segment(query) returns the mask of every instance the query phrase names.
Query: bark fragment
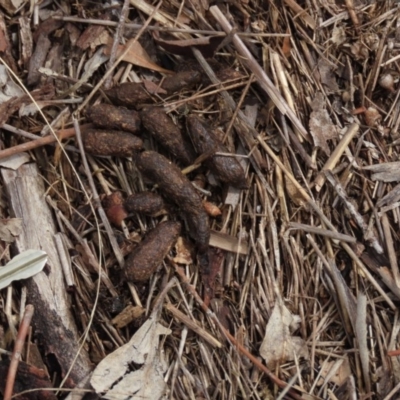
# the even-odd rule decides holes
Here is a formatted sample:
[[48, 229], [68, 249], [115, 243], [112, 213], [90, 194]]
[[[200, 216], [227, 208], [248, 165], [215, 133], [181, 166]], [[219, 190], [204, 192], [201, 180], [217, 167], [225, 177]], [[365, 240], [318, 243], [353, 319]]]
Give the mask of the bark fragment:
[[148, 233], [142, 241], [132, 252], [127, 258], [125, 266], [126, 266], [125, 273], [127, 279], [134, 282], [142, 282], [147, 281], [156, 270], [178, 238], [181, 228], [181, 224], [178, 222], [169, 221], [158, 224], [159, 225]]
[[139, 113], [133, 110], [129, 110], [123, 107], [118, 107], [107, 104], [99, 104], [89, 108], [87, 115], [90, 120], [98, 127], [106, 129], [121, 130], [133, 133], [137, 133], [140, 128], [141, 122]]
[[98, 156], [111, 156], [128, 157], [132, 156], [134, 152], [140, 150], [142, 147], [143, 143], [141, 139], [127, 132], [108, 130], [99, 130], [93, 129], [82, 133], [82, 138], [84, 147], [87, 153]]
[[[217, 155], [213, 155], [205, 161], [205, 165], [207, 165], [220, 180], [240, 189], [246, 189], [248, 188], [244, 171], [240, 164], [235, 157]], [[209, 127], [199, 118], [193, 115], [187, 117], [188, 130], [194, 146], [199, 155], [214, 152], [228, 153], [228, 149], [224, 146]]]
[[193, 149], [189, 141], [184, 138], [181, 131], [178, 126], [176, 126], [168, 115], [159, 107], [147, 107], [140, 112], [143, 125], [153, 137], [177, 158], [186, 165], [190, 164], [194, 161], [195, 157]]

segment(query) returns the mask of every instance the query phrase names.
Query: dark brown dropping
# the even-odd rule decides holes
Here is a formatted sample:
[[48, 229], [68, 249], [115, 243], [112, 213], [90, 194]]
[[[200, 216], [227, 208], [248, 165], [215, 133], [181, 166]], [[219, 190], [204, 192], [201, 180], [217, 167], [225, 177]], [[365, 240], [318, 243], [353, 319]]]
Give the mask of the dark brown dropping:
[[210, 233], [208, 216], [203, 206], [201, 198], [197, 191], [185, 175], [183, 175], [178, 167], [163, 156], [153, 151], [146, 151], [139, 154], [136, 160], [137, 166], [141, 173], [150, 180], [158, 185], [162, 194], [177, 205], [183, 213], [188, 223], [190, 230], [190, 234], [195, 240], [199, 250], [202, 254], [207, 251], [209, 244]]
[[191, 164], [195, 158], [194, 150], [190, 142], [184, 138], [181, 131], [178, 126], [176, 126], [168, 115], [159, 107], [147, 107], [140, 112], [143, 125], [154, 138], [172, 154], [186, 165]]
[[125, 199], [124, 206], [125, 210], [129, 212], [136, 212], [141, 213], [147, 215], [152, 215], [161, 211], [165, 208], [165, 204], [162, 197], [156, 193], [148, 192], [143, 192], [131, 195], [130, 195]]
[[139, 113], [133, 110], [129, 110], [123, 107], [118, 107], [107, 104], [98, 104], [90, 107], [87, 113], [88, 118], [93, 122], [93, 124], [101, 128], [108, 129], [122, 130], [133, 133], [137, 133], [139, 130], [141, 125], [141, 121]]
[[125, 264], [125, 275], [128, 280], [134, 282], [142, 282], [147, 281], [156, 270], [177, 240], [181, 229], [181, 224], [178, 222], [168, 221], [159, 224], [154, 229], [149, 232], [128, 257]]
[[152, 98], [145, 89], [142, 83], [130, 82], [126, 82], [105, 91], [104, 92], [114, 103], [125, 106], [130, 107], [135, 107], [143, 103], [147, 103], [152, 102]]
[[141, 149], [143, 144], [141, 139], [127, 132], [107, 130], [93, 129], [82, 133], [83, 144], [86, 152], [92, 155], [101, 156], [110, 156], [129, 157], [133, 155], [133, 153]]
[[[246, 180], [245, 172], [235, 157], [214, 155], [205, 160], [205, 164], [220, 180], [240, 189], [247, 189], [248, 187]], [[214, 132], [208, 127], [206, 123], [196, 116], [192, 115], [187, 117], [188, 130], [196, 151], [200, 155], [211, 151], [218, 152], [228, 153], [227, 149], [216, 136]]]
[[199, 70], [192, 70], [188, 71], [182, 71], [175, 74], [176, 75], [166, 77], [160, 86], [170, 94], [173, 94], [179, 92], [183, 89], [191, 89], [194, 85], [199, 84], [202, 80], [202, 72]]

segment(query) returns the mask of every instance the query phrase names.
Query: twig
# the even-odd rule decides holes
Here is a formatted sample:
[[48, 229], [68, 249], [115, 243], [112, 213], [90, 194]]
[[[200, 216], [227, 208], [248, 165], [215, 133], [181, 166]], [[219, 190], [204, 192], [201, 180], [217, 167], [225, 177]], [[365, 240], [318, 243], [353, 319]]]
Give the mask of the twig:
[[12, 396], [13, 392], [14, 384], [18, 367], [26, 336], [27, 336], [31, 322], [34, 313], [34, 309], [33, 305], [27, 305], [25, 309], [24, 315], [22, 320], [20, 326], [16, 340], [8, 371], [5, 390], [4, 393], [4, 400], [10, 400]]
[[389, 221], [386, 213], [384, 213], [381, 218], [381, 221], [384, 233], [386, 244], [387, 251], [389, 258], [391, 268], [394, 280], [398, 288], [400, 288], [400, 276], [399, 269], [396, 252], [394, 246], [393, 239], [391, 233]]
[[348, 128], [346, 132], [337, 146], [325, 164], [321, 172], [315, 180], [315, 188], [318, 193], [324, 184], [326, 177], [324, 171], [333, 169], [336, 165], [345, 150], [351, 141], [357, 133], [359, 128], [359, 124], [351, 124]]
[[331, 171], [327, 170], [326, 169], [325, 173], [329, 182], [335, 190], [346, 206], [350, 214], [354, 219], [362, 231], [364, 236], [364, 240], [368, 241], [378, 254], [383, 254], [383, 249], [381, 245], [378, 240], [372, 232], [369, 232], [369, 227], [365, 222], [362, 216], [356, 209], [353, 203], [349, 200], [345, 190], [343, 186], [336, 180]]
[[[220, 36], [227, 36], [225, 32], [221, 31], [191, 29], [189, 29], [171, 27], [153, 26], [148, 26], [145, 30], [152, 31], [171, 32], [207, 35]], [[117, 22], [104, 20], [94, 19], [85, 19], [77, 17], [69, 16], [54, 16], [53, 19], [57, 20], [61, 20], [67, 22], [76, 22], [81, 24], [100, 25], [104, 26], [117, 27], [119, 23]], [[292, 35], [288, 33], [262, 33], [240, 32], [235, 32], [238, 36], [243, 37], [289, 37]], [[136, 29], [142, 29], [144, 25], [140, 24], [130, 23], [126, 23], [123, 25], [127, 28]]]
[[[0, 151], [0, 159], [16, 154], [34, 149], [49, 144], [68, 138], [75, 136], [76, 133], [75, 128], [67, 128], [69, 129], [58, 130], [58, 137], [51, 135], [34, 140], [29, 142], [14, 146], [10, 148]], [[86, 124], [81, 126], [82, 133], [83, 132], [93, 127], [93, 124]]]
[[[129, 10], [129, 6], [130, 0], [125, 0], [122, 8], [120, 18], [118, 22], [117, 28], [115, 32], [112, 46], [108, 63], [108, 68], [112, 68], [115, 61], [117, 55], [117, 51], [119, 43], [124, 27], [125, 23]], [[110, 73], [105, 81], [104, 85], [105, 89], [110, 89], [112, 82], [112, 78]]]
[[326, 236], [333, 239], [347, 242], [351, 243], [355, 243], [358, 241], [354, 237], [336, 232], [304, 224], [294, 222], [290, 222], [289, 224], [289, 228], [292, 229], [304, 230], [305, 232], [309, 232], [315, 234]]
[[[33, 140], [37, 140], [38, 136], [29, 132], [26, 131], [19, 128], [16, 128], [8, 124], [4, 124], [1, 128], [5, 130], [15, 134], [22, 137]], [[65, 145], [64, 148], [65, 149], [69, 151], [77, 152], [79, 150], [75, 147], [70, 145]], [[54, 143], [48, 143], [53, 146], [56, 144]]]

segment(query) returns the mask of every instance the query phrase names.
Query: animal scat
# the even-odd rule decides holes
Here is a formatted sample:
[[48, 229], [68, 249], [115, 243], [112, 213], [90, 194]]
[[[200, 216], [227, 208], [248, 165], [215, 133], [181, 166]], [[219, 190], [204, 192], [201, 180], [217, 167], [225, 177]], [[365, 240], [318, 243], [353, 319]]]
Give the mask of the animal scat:
[[[247, 189], [248, 187], [244, 170], [234, 156], [223, 156], [214, 154], [203, 163], [222, 181], [240, 189]], [[226, 148], [211, 129], [198, 117], [194, 115], [189, 115], [187, 118], [188, 131], [195, 149], [199, 155], [206, 153], [215, 152], [229, 153], [228, 149]]]
[[146, 282], [156, 270], [177, 240], [181, 229], [181, 225], [179, 222], [167, 221], [159, 224], [152, 230], [146, 234], [144, 238], [130, 254], [127, 259], [125, 265], [125, 275], [128, 280], [134, 282]]
[[161, 211], [165, 208], [165, 204], [162, 197], [156, 193], [148, 192], [142, 192], [135, 194], [129, 195], [124, 202], [124, 207], [126, 211], [131, 212], [135, 212], [147, 215], [152, 215]]
[[124, 107], [119, 107], [108, 104], [100, 103], [89, 108], [86, 115], [97, 127], [108, 129], [119, 130], [136, 133], [140, 130], [141, 124], [141, 119], [139, 113], [134, 110], [130, 110]]
[[140, 113], [143, 125], [152, 136], [173, 155], [183, 163], [187, 165], [191, 164], [195, 158], [194, 150], [189, 140], [184, 137], [181, 130], [160, 107], [145, 107]]
[[145, 151], [136, 156], [136, 163], [139, 170], [143, 175], [154, 183], [158, 185], [161, 194], [178, 206], [184, 215], [189, 226], [191, 236], [195, 239], [198, 250], [202, 254], [207, 252], [209, 244], [210, 232], [208, 216], [203, 206], [201, 197], [186, 176], [182, 174], [178, 167], [163, 156], [153, 151]]
[[183, 89], [190, 89], [195, 85], [201, 82], [203, 77], [201, 70], [189, 70], [179, 72], [174, 75], [166, 77], [160, 86], [170, 94], [178, 93]]
[[109, 97], [111, 101], [119, 105], [130, 107], [136, 107], [144, 103], [151, 103], [152, 99], [151, 97], [144, 87], [142, 83], [130, 82], [126, 82], [107, 90], [103, 92]]
[[130, 157], [137, 151], [141, 149], [143, 145], [143, 141], [139, 138], [127, 132], [110, 130], [91, 129], [82, 133], [82, 139], [85, 150], [88, 154], [99, 156], [107, 156]]

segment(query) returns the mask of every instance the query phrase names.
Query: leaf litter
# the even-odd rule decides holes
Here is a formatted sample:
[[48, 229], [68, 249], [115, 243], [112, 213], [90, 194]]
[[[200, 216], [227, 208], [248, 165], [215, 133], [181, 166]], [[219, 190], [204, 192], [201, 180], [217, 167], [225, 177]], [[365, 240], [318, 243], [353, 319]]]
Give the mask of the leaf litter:
[[[396, 398], [399, 390], [399, 327], [397, 313], [400, 297], [397, 260], [400, 249], [398, 233], [400, 196], [397, 168], [399, 156], [398, 57], [400, 32], [397, 11], [391, 2], [260, 2], [255, 0], [213, 5], [206, 1], [178, 3], [167, 1], [157, 7], [143, 0], [116, 2], [105, 8], [90, 3], [74, 4], [63, 1], [36, 4], [2, 2], [7, 18], [0, 17], [0, 42], [5, 63], [0, 65], [1, 105], [0, 157], [24, 151], [41, 169], [49, 201], [53, 201], [57, 227], [64, 234], [67, 248], [65, 265], [70, 265], [77, 287], [68, 293], [80, 332], [88, 332], [84, 342], [94, 366], [105, 368], [117, 377], [102, 387], [100, 374], [87, 389], [112, 397], [117, 390], [127, 396], [212, 399], [306, 398]], [[181, 224], [181, 229], [165, 247], [152, 244], [139, 264], [146, 270], [146, 280], [126, 280], [126, 259], [140, 252], [148, 234], [167, 224]], [[8, 315], [0, 322], [6, 334], [15, 331], [25, 291], [23, 280], [1, 293]], [[206, 146], [186, 126], [193, 118], [206, 123]], [[154, 316], [154, 299], [176, 276], [180, 278]], [[43, 117], [65, 136], [61, 146], [51, 137], [40, 138], [41, 133], [52, 134]], [[0, 242], [1, 263], [6, 264], [13, 250], [5, 240]], [[35, 113], [32, 101], [6, 66], [15, 72], [42, 110]], [[1, 219], [10, 220], [7, 193], [0, 200]], [[87, 152], [87, 164], [78, 151], [81, 135]], [[169, 124], [169, 138], [160, 139], [159, 131]], [[176, 143], [186, 149], [192, 140], [194, 147], [183, 156]], [[122, 308], [104, 305], [118, 298]], [[132, 340], [136, 351], [125, 351]], [[222, 168], [210, 162], [218, 156]], [[51, 376], [58, 376], [48, 362]], [[82, 129], [70, 127], [78, 121]], [[62, 384], [55, 378], [54, 389]]]

